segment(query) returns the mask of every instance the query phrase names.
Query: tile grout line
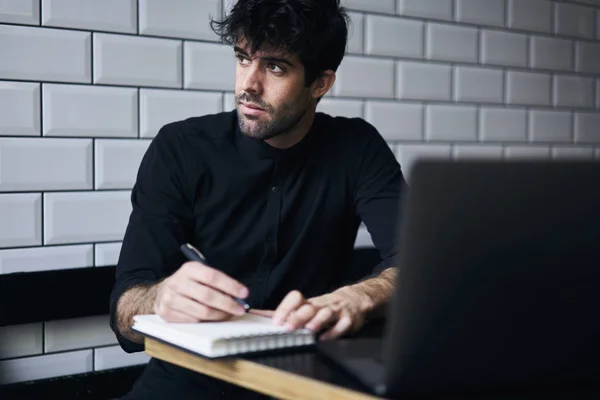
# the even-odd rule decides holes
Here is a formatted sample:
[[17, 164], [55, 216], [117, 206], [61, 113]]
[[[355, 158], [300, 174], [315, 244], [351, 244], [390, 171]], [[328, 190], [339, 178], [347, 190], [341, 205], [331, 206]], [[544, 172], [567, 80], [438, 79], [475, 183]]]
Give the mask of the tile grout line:
[[427, 48], [428, 50], [427, 41], [429, 37], [429, 36], [427, 28], [428, 26], [428, 22], [424, 21], [422, 21], [422, 36], [423, 40], [421, 45], [421, 53], [422, 51], [421, 58], [422, 60], [426, 60], [427, 56]]
[[[425, 21], [438, 24], [443, 24], [476, 28], [483, 28], [496, 31], [505, 32], [511, 32], [529, 35], [536, 34], [549, 38], [556, 38], [575, 39], [592, 44], [597, 42], [599, 38], [555, 33], [530, 29], [501, 27], [502, 26], [481, 23], [461, 22], [454, 20], [408, 15], [396, 15], [385, 13], [372, 11], [366, 12], [364, 10], [348, 9], [349, 12], [364, 13], [368, 13], [369, 15], [391, 17], [391, 18], [418, 21]], [[19, 23], [9, 22], [2, 22], [2, 25], [23, 27], [22, 26], [33, 27], [39, 29], [48, 29], [79, 32], [89, 32], [103, 33], [116, 36], [120, 36], [163, 39], [172, 41], [181, 40], [188, 40], [196, 43], [219, 44], [218, 40], [197, 39], [192, 37], [184, 37], [176, 38], [173, 36], [169, 36], [154, 34], [140, 34], [137, 32], [132, 32], [97, 29], [84, 29], [75, 27], [24, 25]], [[551, 24], [554, 26], [554, 17]], [[554, 9], [551, 14], [554, 15]]]
[[482, 65], [482, 60], [483, 58], [481, 52], [482, 54], [482, 29], [478, 27], [477, 31], [476, 40], [476, 45], [477, 59], [475, 63], [473, 63], [479, 67], [483, 66]]
[[[575, 40], [571, 40], [572, 46], [572, 50], [571, 59], [573, 64], [572, 66], [572, 72], [575, 73], [576, 75], [577, 71], [577, 67], [578, 65], [577, 58], [577, 50], [578, 42]], [[570, 72], [571, 72], [571, 71], [567, 71]]]
[[530, 144], [532, 143], [531, 138], [532, 137], [531, 130], [531, 115], [530, 117], [531, 109], [526, 107], [525, 112], [525, 123], [526, 129], [525, 134], [526, 132], [525, 139], [525, 144], [529, 145]]
[[555, 79], [556, 81], [557, 77], [555, 74], [551, 74], [550, 77], [550, 104], [553, 110], [555, 110], [559, 107], [557, 107], [558, 101], [558, 93], [555, 93], [557, 89]]
[[536, 70], [533, 66], [534, 63], [533, 46], [534, 37], [535, 36], [531, 35], [527, 37], [526, 43], [527, 61], [527, 65], [528, 69], [532, 70]]
[[90, 82], [93, 86], [94, 82], [94, 38], [95, 34], [92, 32], [90, 35], [90, 76], [91, 82]]
[[138, 86], [137, 91], [137, 139], [141, 139], [141, 111], [141, 90]]
[[[392, 88], [392, 94], [394, 102], [398, 100], [400, 95], [398, 85], [398, 80], [399, 67], [397, 62], [394, 62], [393, 67]], [[365, 115], [364, 111], [366, 110], [363, 110], [363, 115]], [[365, 104], [367, 100], [366, 99]]]
[[362, 20], [361, 24], [362, 34], [362, 40], [360, 54], [362, 55], [366, 55], [367, 51], [366, 52], [367, 42], [367, 17], [366, 13], [362, 13]]
[[[40, 225], [41, 233], [40, 231], [41, 245], [44, 246], [45, 244], [45, 200], [45, 192], [41, 190], [40, 195], [40, 205], [41, 209], [40, 214]], [[39, 107], [40, 129], [40, 140], [43, 136], [44, 128], [44, 89], [45, 85], [40, 81], [39, 86], [40, 90]]]
[[[106, 240], [82, 242], [74, 242], [62, 243], [43, 245], [31, 245], [19, 246], [1, 247], [0, 251], [23, 250], [50, 249], [69, 248], [90, 245], [99, 245], [104, 244], [111, 245], [120, 244], [122, 243], [122, 239], [120, 240]], [[0, 273], [0, 277], [4, 274]], [[71, 269], [69, 268], [63, 268], [66, 269]]]
[[421, 138], [421, 142], [426, 143], [428, 135], [427, 134], [428, 129], [427, 112], [429, 108], [429, 105], [425, 102], [423, 102], [421, 106], [422, 133]]
[[507, 104], [508, 106], [508, 75], [507, 70], [503, 68], [501, 71], [502, 75], [502, 81], [503, 79], [502, 86], [502, 99], [501, 104], [505, 109]]
[[[486, 68], [508, 68], [512, 71], [519, 72], [554, 73], [559, 72], [568, 75], [590, 77], [594, 78], [598, 76], [598, 72], [579, 71], [575, 68], [568, 70], [561, 68], [530, 68], [528, 64], [524, 66], [506, 63], [486, 63], [481, 60], [473, 61], [475, 62], [450, 60], [442, 58], [428, 58], [426, 54], [422, 57], [400, 56], [394, 56], [379, 54], [373, 54], [355, 53], [345, 53], [345, 59], [349, 58], [362, 60], [403, 61], [422, 63], [426, 63], [434, 65], [457, 65], [471, 67], [479, 65]], [[118, 88], [127, 87], [140, 87], [152, 89], [171, 90], [181, 90], [181, 84], [173, 85], [167, 85], [163, 84], [155, 85], [150, 85], [146, 84], [138, 85], [110, 82], [112, 83], [102, 83], [98, 82], [93, 85], [97, 86]], [[88, 82], [75, 81], [69, 82], [68, 81], [47, 79], [42, 82], [48, 83], [78, 85], [90, 86]], [[211, 89], [188, 87], [184, 87], [185, 91], [208, 92], [232, 91], [230, 88]], [[23, 82], [34, 82], [39, 83], [40, 81], [15, 77], [10, 79], [6, 78], [1, 80]], [[593, 45], [600, 45], [600, 40], [593, 43]], [[185, 43], [193, 43], [191, 40], [185, 39]], [[581, 41], [575, 41], [576, 45], [582, 43]], [[485, 31], [481, 28], [481, 35]], [[529, 60], [529, 53], [525, 57]], [[484, 52], [480, 51], [482, 58]], [[424, 43], [428, 39], [424, 37]], [[528, 42], [525, 47], [529, 48]]]
[[576, 131], [575, 133], [576, 126], [575, 119], [576, 121], [576, 116], [574, 111], [573, 110], [570, 114], [570, 125], [571, 129], [570, 142], [571, 145], [575, 146], [577, 145], [576, 140]]
[[186, 40], [182, 40], [181, 43], [181, 56], [180, 63], [181, 61], [180, 70], [180, 88], [181, 90], [185, 90], [185, 78], [184, 80], [185, 72], [185, 53], [186, 55], [185, 48]]
[[558, 6], [558, 2], [554, 1], [552, 1], [550, 9], [551, 20], [550, 29], [550, 34], [552, 35], [556, 35], [555, 31], [556, 29], [556, 20], [555, 22], [556, 14], [556, 9]]
[[457, 18], [458, 20], [458, 10], [457, 10], [459, 6], [458, 3], [459, 0], [451, 0], [451, 21], [454, 23], [458, 23]]
[[475, 110], [475, 133], [476, 133], [475, 137], [475, 141], [478, 145], [482, 143], [481, 133], [479, 128], [480, 126], [480, 115], [481, 107], [476, 105]]

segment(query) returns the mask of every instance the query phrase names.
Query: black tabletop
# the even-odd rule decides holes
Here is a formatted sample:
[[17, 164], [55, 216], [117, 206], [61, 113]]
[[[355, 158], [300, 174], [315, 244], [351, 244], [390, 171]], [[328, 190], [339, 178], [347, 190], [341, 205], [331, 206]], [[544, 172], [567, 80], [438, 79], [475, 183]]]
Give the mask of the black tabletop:
[[[367, 388], [362, 385], [318, 352], [314, 346], [307, 348], [301, 348], [283, 353], [274, 353], [247, 355], [242, 358], [259, 364], [338, 386], [344, 388], [372, 395]], [[440, 393], [433, 395], [409, 395], [398, 397], [402, 399], [468, 400], [580, 400], [600, 400], [600, 376], [599, 381], [588, 384], [581, 384], [540, 389], [536, 388], [498, 392], [470, 393]], [[379, 337], [383, 336], [384, 322], [375, 322], [368, 325], [359, 332], [351, 336], [351, 338], [372, 337]]]

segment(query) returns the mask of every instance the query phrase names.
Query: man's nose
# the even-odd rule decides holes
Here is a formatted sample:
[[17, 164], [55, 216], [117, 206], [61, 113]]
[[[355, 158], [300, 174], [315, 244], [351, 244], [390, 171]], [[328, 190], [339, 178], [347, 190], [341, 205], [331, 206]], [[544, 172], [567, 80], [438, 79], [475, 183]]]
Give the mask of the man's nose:
[[256, 62], [255, 64], [246, 69], [246, 73], [244, 77], [243, 84], [243, 90], [252, 93], [260, 93], [262, 89], [262, 82], [261, 84], [262, 79], [261, 72]]

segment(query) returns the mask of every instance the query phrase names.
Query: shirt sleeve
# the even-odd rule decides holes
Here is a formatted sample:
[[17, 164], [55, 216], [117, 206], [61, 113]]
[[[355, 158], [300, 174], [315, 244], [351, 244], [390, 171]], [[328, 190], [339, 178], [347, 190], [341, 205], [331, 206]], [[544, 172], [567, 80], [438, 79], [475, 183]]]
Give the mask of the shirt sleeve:
[[110, 297], [110, 327], [115, 333], [121, 347], [128, 353], [143, 351], [144, 346], [133, 342], [122, 336], [116, 327], [116, 304], [122, 294], [135, 285], [146, 283], [154, 283], [173, 273], [184, 261], [178, 247], [190, 237], [192, 208], [186, 189], [188, 187], [184, 174], [186, 170], [184, 148], [178, 141], [180, 137], [172, 125], [166, 125], [155, 136], [141, 161], [131, 195], [132, 209], [124, 237], [116, 269], [116, 281]]
[[363, 121], [361, 133], [366, 139], [366, 143], [361, 140], [364, 145], [359, 150], [358, 176], [355, 191], [355, 205], [358, 215], [365, 225], [370, 234], [375, 246], [379, 251], [382, 259], [381, 263], [374, 267], [373, 274], [377, 274], [387, 268], [394, 266], [399, 246], [398, 240], [399, 214], [403, 197], [407, 194], [408, 188], [400, 166], [392, 150], [379, 133], [371, 124]]

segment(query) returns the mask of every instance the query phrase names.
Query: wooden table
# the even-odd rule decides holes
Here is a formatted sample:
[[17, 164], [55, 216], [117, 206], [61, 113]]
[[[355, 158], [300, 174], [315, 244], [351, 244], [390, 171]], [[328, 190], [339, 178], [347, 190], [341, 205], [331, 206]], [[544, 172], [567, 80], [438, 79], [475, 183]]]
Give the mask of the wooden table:
[[[155, 339], [145, 337], [145, 351], [150, 356], [275, 398], [289, 400], [305, 399], [316, 400], [327, 399], [331, 400], [340, 399], [356, 400], [361, 399], [381, 399], [371, 394], [356, 381], [329, 363], [312, 348], [296, 349], [284, 353], [241, 356], [237, 358], [213, 360], [201, 357]], [[596, 382], [589, 387], [569, 387], [559, 390], [530, 391], [526, 390], [516, 392], [492, 393], [481, 393], [470, 395], [433, 396], [435, 400], [594, 400], [600, 399], [600, 382]], [[382, 334], [383, 325], [375, 325], [363, 331], [359, 336], [364, 337], [376, 337]], [[406, 400], [410, 397], [401, 397]]]
[[317, 400], [322, 399], [374, 400], [379, 398], [367, 393], [342, 372], [331, 367], [312, 350], [296, 350], [290, 353], [243, 357], [230, 359], [207, 359], [154, 339], [145, 337], [145, 350], [148, 355], [221, 380], [280, 399], [292, 400], [303, 399]]

